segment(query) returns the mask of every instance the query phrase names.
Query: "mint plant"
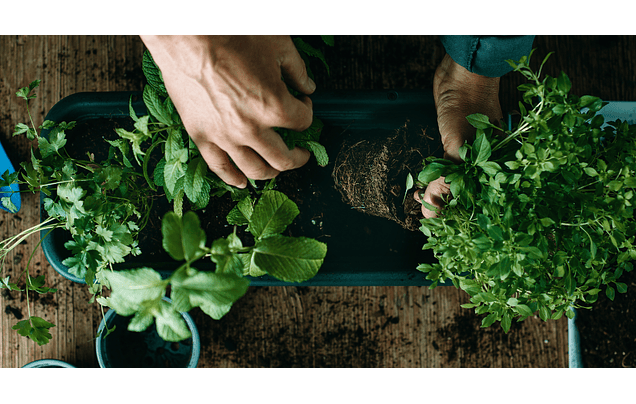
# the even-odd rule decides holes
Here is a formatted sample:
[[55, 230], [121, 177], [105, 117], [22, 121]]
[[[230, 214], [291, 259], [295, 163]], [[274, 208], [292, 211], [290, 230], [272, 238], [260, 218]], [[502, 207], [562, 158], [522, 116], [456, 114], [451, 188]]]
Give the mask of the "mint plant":
[[521, 118], [516, 126], [502, 129], [490, 123], [486, 116], [477, 114], [466, 117], [476, 129], [475, 142], [460, 147], [461, 165], [433, 157], [427, 159], [418, 177], [419, 186], [423, 186], [440, 177], [445, 177], [453, 197], [436, 218], [423, 219], [421, 230], [429, 238], [423, 248], [432, 250], [438, 262], [422, 264], [418, 267], [435, 286], [447, 279], [470, 295], [470, 303], [461, 306], [475, 309], [476, 314], [486, 314], [482, 321], [483, 328], [499, 321], [507, 333], [513, 319], [521, 321], [537, 313], [542, 320], [558, 319], [565, 313], [570, 319], [574, 315], [573, 308], [589, 308], [603, 290], [610, 299], [628, 288], [619, 280], [622, 274], [633, 269], [632, 260], [636, 259], [634, 240], [636, 232], [632, 202], [636, 185], [636, 127], [619, 120], [605, 124], [603, 116], [598, 113], [605, 104], [598, 97], [570, 95], [571, 82], [565, 73], [541, 79], [541, 71], [548, 54], [537, 74], [529, 66], [529, 56], [509, 64], [529, 80], [518, 88], [524, 95], [519, 105]]
[[[173, 259], [185, 262], [165, 280], [153, 269], [145, 267], [136, 269], [105, 272], [106, 281], [112, 291], [110, 297], [100, 299], [101, 304], [111, 307], [119, 314], [125, 316], [134, 315], [127, 329], [133, 331], [143, 331], [156, 320], [158, 334], [166, 341], [178, 341], [190, 337], [190, 333], [179, 312], [186, 312], [197, 306], [213, 319], [219, 319], [229, 311], [233, 303], [246, 292], [249, 282], [243, 275], [261, 275], [267, 273], [285, 281], [298, 282], [309, 279], [315, 275], [322, 264], [326, 253], [326, 245], [313, 239], [280, 235], [298, 214], [298, 206], [278, 191], [269, 190], [254, 204], [243, 202], [240, 209], [240, 220], [245, 222], [256, 240], [254, 246], [244, 246], [236, 231], [225, 237], [213, 241], [210, 246], [206, 246], [206, 234], [201, 228], [197, 215], [190, 210], [181, 217], [169, 211], [162, 220], [163, 247]], [[208, 258], [215, 263], [215, 271], [198, 271], [195, 267], [197, 261]], [[172, 305], [163, 301], [168, 286], [171, 287]]]

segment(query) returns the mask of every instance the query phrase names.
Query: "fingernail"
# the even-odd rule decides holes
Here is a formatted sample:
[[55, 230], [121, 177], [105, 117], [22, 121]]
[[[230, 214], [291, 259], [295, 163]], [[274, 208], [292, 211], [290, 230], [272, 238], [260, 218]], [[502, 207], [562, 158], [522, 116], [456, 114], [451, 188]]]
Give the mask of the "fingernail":
[[307, 85], [310, 92], [311, 92], [315, 91], [316, 87], [316, 83], [309, 77], [308, 78]]

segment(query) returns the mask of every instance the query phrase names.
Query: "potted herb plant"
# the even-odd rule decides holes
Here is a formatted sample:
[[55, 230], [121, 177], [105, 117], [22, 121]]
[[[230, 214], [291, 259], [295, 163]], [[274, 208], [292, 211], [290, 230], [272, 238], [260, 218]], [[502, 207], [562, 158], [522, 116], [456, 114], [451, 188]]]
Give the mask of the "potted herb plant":
[[490, 123], [484, 115], [472, 115], [467, 118], [477, 130], [474, 143], [462, 145], [460, 154], [464, 162], [458, 165], [444, 159], [428, 158], [418, 178], [421, 187], [442, 176], [449, 185], [453, 197], [437, 218], [423, 219], [421, 230], [429, 238], [423, 248], [432, 250], [438, 262], [422, 264], [418, 267], [434, 285], [448, 279], [471, 296], [470, 303], [463, 306], [485, 316], [482, 322], [484, 327], [499, 321], [506, 332], [514, 319], [521, 321], [537, 313], [542, 320], [558, 319], [564, 314], [570, 319], [574, 319], [576, 309], [590, 308], [602, 291], [610, 300], [627, 289], [620, 276], [632, 270], [636, 252], [633, 245], [636, 231], [631, 200], [636, 186], [636, 127], [620, 120], [606, 122], [600, 111], [606, 103], [593, 96], [577, 96], [570, 93], [571, 84], [566, 74], [542, 78], [529, 67], [527, 57], [512, 66], [530, 81], [518, 87], [523, 93], [519, 123], [502, 129]]
[[[107, 312], [98, 329], [98, 337], [96, 341], [96, 352], [99, 365], [104, 368], [123, 367], [179, 367], [196, 368], [201, 350], [201, 344], [197, 328], [192, 319], [187, 313], [179, 313], [180, 317], [173, 314], [169, 307], [172, 303], [170, 299], [163, 297], [158, 308], [164, 311], [169, 315], [158, 317], [156, 323], [149, 326], [146, 325], [148, 318], [138, 315], [131, 318], [125, 317], [126, 311], [120, 309], [118, 315], [113, 309]], [[180, 331], [178, 337], [179, 341], [170, 342], [160, 336], [173, 333], [175, 329]], [[163, 327], [167, 331], [160, 331]], [[179, 325], [168, 325], [170, 323]]]

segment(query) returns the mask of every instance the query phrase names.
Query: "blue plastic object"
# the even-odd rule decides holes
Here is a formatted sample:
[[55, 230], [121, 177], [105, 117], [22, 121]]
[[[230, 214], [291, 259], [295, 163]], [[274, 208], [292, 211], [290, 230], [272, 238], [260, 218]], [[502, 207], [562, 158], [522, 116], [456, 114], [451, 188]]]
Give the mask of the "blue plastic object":
[[[0, 208], [11, 213], [15, 213], [20, 210], [21, 206], [21, 200], [19, 187], [17, 183], [15, 183], [8, 186], [0, 187], [0, 198], [10, 197], [10, 201], [16, 207], [15, 211], [10, 210], [1, 203], [0, 204]], [[8, 170], [8, 174], [15, 172], [14, 168], [5, 151], [1, 143], [0, 144], [0, 175], [2, 175]]]

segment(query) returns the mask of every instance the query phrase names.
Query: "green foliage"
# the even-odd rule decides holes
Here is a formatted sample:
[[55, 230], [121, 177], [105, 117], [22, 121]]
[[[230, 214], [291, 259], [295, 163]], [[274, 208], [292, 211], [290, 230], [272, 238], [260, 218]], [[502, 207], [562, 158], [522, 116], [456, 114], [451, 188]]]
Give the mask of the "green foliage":
[[[102, 304], [109, 306], [122, 316], [134, 316], [128, 328], [132, 331], [142, 331], [156, 320], [158, 333], [164, 340], [177, 341], [190, 337], [189, 332], [178, 312], [186, 312], [197, 306], [212, 318], [219, 319], [229, 311], [233, 303], [246, 292], [250, 281], [242, 276], [260, 271], [286, 281], [299, 282], [309, 279], [315, 275], [324, 260], [327, 248], [324, 244], [312, 239], [287, 237], [280, 234], [299, 212], [296, 205], [279, 191], [270, 190], [263, 193], [246, 220], [256, 241], [254, 247], [244, 246], [235, 233], [216, 240], [206, 247], [206, 234], [201, 228], [197, 214], [189, 210], [181, 217], [173, 212], [167, 212], [162, 221], [163, 248], [176, 260], [186, 262], [164, 281], [159, 273], [149, 268], [105, 272], [104, 277], [111, 290], [111, 296], [102, 300]], [[196, 261], [207, 258], [215, 263], [215, 272], [198, 271], [195, 267]], [[171, 286], [172, 306], [163, 301], [168, 286]], [[246, 198], [244, 204], [252, 200]]]
[[604, 104], [599, 98], [590, 96], [580, 97], [570, 94], [571, 82], [563, 72], [556, 78], [548, 76], [542, 79], [530, 69], [527, 57], [516, 63], [509, 63], [530, 81], [519, 86], [525, 100], [520, 105], [521, 118], [516, 128], [503, 129], [504, 136], [496, 134], [498, 128], [482, 115], [471, 115], [467, 119], [476, 129], [476, 140], [459, 148], [463, 163], [458, 165], [442, 159], [428, 158], [417, 180], [423, 185], [443, 176], [450, 187], [453, 198], [437, 218], [421, 220], [421, 229], [429, 238], [423, 249], [432, 249], [438, 263], [420, 265], [418, 269], [435, 285], [448, 279], [471, 296], [471, 303], [463, 306], [485, 315], [482, 326], [488, 326], [499, 320], [507, 332], [514, 317], [520, 321], [536, 313], [544, 320], [573, 316], [572, 307], [587, 307], [596, 300], [599, 291], [605, 288], [608, 298], [613, 299], [616, 290], [625, 292], [626, 287], [618, 281], [623, 272], [632, 270], [631, 260], [636, 259], [634, 240], [636, 233], [632, 204], [636, 182], [636, 128], [621, 121], [610, 122], [605, 126], [603, 117], [597, 114]]
[[[243, 276], [267, 274], [291, 282], [305, 281], [315, 275], [326, 254], [326, 245], [311, 239], [287, 237], [281, 234], [298, 214], [298, 207], [284, 195], [271, 189], [276, 185], [273, 179], [260, 191], [230, 187], [212, 173], [187, 133], [163, 83], [162, 75], [149, 52], [144, 52], [143, 70], [148, 82], [143, 91], [143, 99], [149, 115], [139, 116], [129, 102], [129, 113], [135, 129], [115, 129], [120, 139], [108, 140], [109, 154], [105, 162], [71, 157], [66, 150], [66, 132], [74, 127], [75, 123], [45, 121], [39, 128], [35, 127], [27, 104], [34, 98], [39, 79], [19, 90], [16, 95], [26, 101], [31, 125], [20, 123], [15, 127], [14, 135], [24, 135], [37, 142], [39, 148], [31, 150], [31, 159], [21, 163], [22, 172], [2, 175], [0, 186], [7, 186], [19, 182], [19, 174], [30, 192], [44, 192], [43, 207], [49, 217], [38, 225], [0, 243], [0, 259], [2, 263], [9, 252], [30, 235], [59, 228], [66, 230], [72, 238], [64, 244], [72, 255], [62, 261], [72, 274], [85, 280], [95, 300], [122, 315], [135, 315], [129, 325], [131, 331], [143, 331], [155, 321], [159, 335], [170, 342], [189, 338], [189, 332], [179, 312], [198, 307], [215, 319], [221, 318], [246, 291], [250, 281]], [[150, 267], [124, 271], [113, 271], [113, 265], [124, 262], [128, 256], [141, 254], [136, 238], [147, 222], [150, 211], [152, 192], [161, 188], [174, 208], [162, 221], [163, 247], [174, 260], [185, 261], [166, 281]], [[237, 202], [230, 224], [246, 225], [255, 238], [255, 246], [244, 246], [235, 232], [206, 246], [206, 237], [194, 212], [183, 213], [184, 202], [188, 201], [194, 210], [206, 208], [212, 198], [228, 194]], [[302, 132], [277, 129], [289, 147], [306, 147], [315, 155], [320, 166], [329, 163], [326, 151], [319, 141], [322, 122], [316, 118], [309, 129]], [[51, 339], [48, 329], [54, 325], [30, 314], [28, 318], [12, 328], [42, 345]], [[30, 277], [27, 263], [24, 289], [7, 278], [0, 279], [0, 288], [25, 291], [28, 300], [29, 292], [54, 293], [55, 289], [46, 287], [44, 276]], [[319, 58], [326, 65], [323, 54], [301, 41], [297, 42], [301, 55]], [[215, 264], [215, 272], [197, 271], [192, 264], [207, 257]], [[157, 149], [162, 151], [160, 161], [151, 168], [151, 154]], [[163, 300], [169, 285], [173, 304]], [[12, 210], [11, 198], [2, 198], [3, 205]], [[111, 288], [110, 297], [103, 297], [104, 288]], [[325, 44], [333, 44], [333, 37], [324, 37]], [[43, 130], [49, 132], [46, 136], [39, 134]]]

